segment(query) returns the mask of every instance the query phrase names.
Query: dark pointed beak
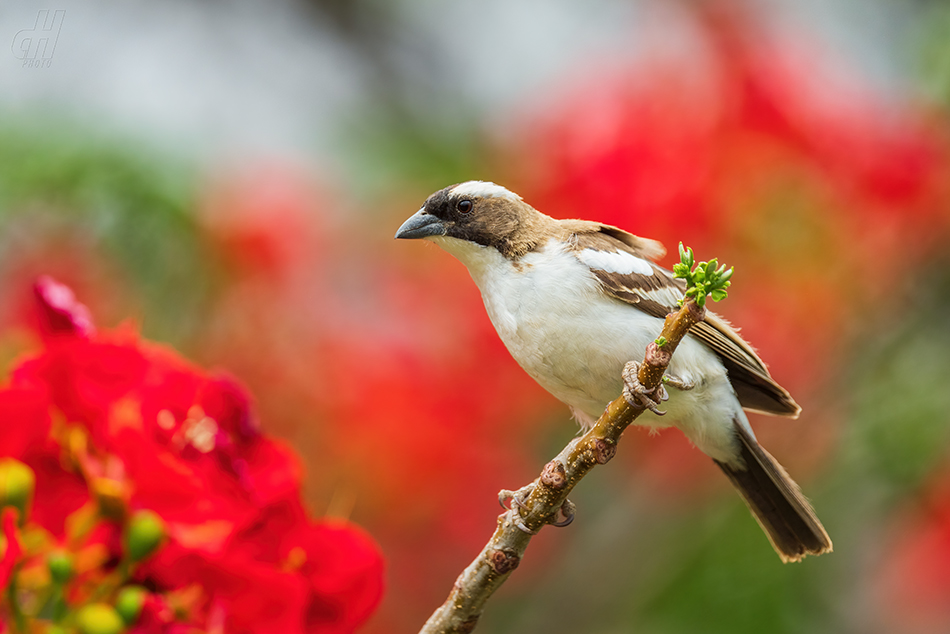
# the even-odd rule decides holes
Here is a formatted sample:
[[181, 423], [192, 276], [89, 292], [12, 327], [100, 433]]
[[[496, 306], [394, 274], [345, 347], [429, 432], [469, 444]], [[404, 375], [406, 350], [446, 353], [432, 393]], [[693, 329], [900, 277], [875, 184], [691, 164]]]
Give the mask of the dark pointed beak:
[[418, 211], [405, 221], [397, 231], [395, 235], [395, 239], [418, 239], [436, 235], [445, 235], [446, 231], [444, 226], [439, 218], [431, 214], [426, 213], [424, 208]]

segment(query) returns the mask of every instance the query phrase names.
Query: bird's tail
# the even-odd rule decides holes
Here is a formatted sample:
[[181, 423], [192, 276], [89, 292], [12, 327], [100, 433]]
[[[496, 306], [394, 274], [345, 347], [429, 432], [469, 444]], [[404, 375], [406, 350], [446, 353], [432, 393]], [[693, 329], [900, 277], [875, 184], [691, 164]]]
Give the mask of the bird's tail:
[[798, 486], [775, 459], [759, 445], [755, 438], [737, 421], [733, 421], [741, 446], [740, 461], [731, 464], [715, 461], [736, 488], [767, 535], [772, 545], [782, 560], [787, 563], [801, 560], [806, 554], [818, 555], [832, 551], [832, 542], [809, 503], [802, 494]]

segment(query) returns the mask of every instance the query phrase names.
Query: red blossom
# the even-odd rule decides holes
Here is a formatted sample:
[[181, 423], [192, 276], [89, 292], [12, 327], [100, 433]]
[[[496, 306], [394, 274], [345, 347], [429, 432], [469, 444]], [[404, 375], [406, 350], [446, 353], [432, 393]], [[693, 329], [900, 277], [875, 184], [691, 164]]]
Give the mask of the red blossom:
[[284, 560], [292, 562], [302, 553], [300, 572], [308, 582], [309, 588], [305, 620], [307, 633], [343, 634], [352, 631], [369, 617], [382, 597], [382, 560], [373, 541], [356, 526], [342, 521], [326, 521], [299, 524], [284, 543]]
[[175, 615], [165, 599], [160, 595], [149, 593], [145, 598], [139, 618], [133, 627], [128, 630], [128, 634], [176, 634], [190, 632], [192, 627], [187, 624], [181, 623], [175, 624]]
[[4, 432], [0, 436], [0, 457], [15, 457], [33, 470], [36, 478], [34, 499], [30, 519], [56, 535], [62, 535], [65, 518], [88, 501], [89, 497], [86, 485], [77, 474], [66, 469], [61, 462], [61, 448], [56, 439], [50, 437], [51, 427], [50, 404], [46, 391], [35, 385], [11, 386], [0, 390], [0, 419], [5, 423]]
[[8, 507], [3, 509], [0, 518], [2, 525], [3, 535], [6, 543], [3, 555], [0, 561], [0, 589], [6, 590], [13, 571], [23, 553], [23, 548], [19, 538], [17, 527], [19, 514], [16, 508]]
[[34, 292], [40, 317], [41, 334], [46, 337], [67, 336], [76, 336], [82, 338], [87, 338], [93, 335], [95, 331], [90, 312], [87, 307], [79, 302], [70, 288], [57, 282], [48, 276], [41, 276], [34, 285]]
[[[162, 587], [177, 587], [198, 581], [204, 593], [204, 606], [208, 611], [223, 610], [228, 631], [308, 632], [326, 634], [351, 632], [371, 614], [382, 596], [382, 560], [377, 546], [355, 526], [341, 522], [310, 522], [298, 501], [287, 500], [264, 508], [244, 526], [233, 532], [217, 550], [204, 552], [172, 546], [161, 551], [143, 573], [149, 581]], [[247, 600], [246, 585], [257, 588], [254, 601]]]
[[48, 400], [42, 390], [29, 387], [11, 387], [0, 391], [0, 420], [4, 420], [4, 428], [0, 438], [0, 456], [24, 456], [45, 446], [51, 425]]
[[[260, 431], [249, 392], [232, 376], [210, 374], [190, 364], [169, 349], [145, 342], [127, 332], [68, 331], [64, 326], [39, 355], [21, 362], [12, 372], [10, 386], [0, 389], [0, 416], [10, 423], [9, 433], [0, 438], [0, 453], [24, 461], [36, 474], [34, 511], [30, 520], [48, 528], [66, 548], [76, 548], [83, 563], [66, 595], [69, 602], [82, 602], [108, 571], [118, 570], [123, 559], [125, 522], [139, 509], [153, 511], [161, 528], [158, 551], [137, 565], [136, 575], [154, 589], [133, 632], [170, 634], [198, 628], [234, 632], [351, 632], [369, 616], [381, 598], [383, 561], [378, 547], [354, 526], [319, 523], [309, 519], [300, 501], [301, 468], [295, 452]], [[5, 512], [3, 522], [8, 545], [0, 569], [4, 584], [23, 554], [16, 534], [16, 513]], [[75, 302], [68, 290], [47, 279], [41, 287], [57, 289], [61, 307]]]

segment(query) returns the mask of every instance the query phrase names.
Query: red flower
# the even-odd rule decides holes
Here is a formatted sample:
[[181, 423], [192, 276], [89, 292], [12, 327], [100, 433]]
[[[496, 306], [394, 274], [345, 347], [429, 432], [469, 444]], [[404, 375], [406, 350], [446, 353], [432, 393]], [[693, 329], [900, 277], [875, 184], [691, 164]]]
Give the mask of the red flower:
[[86, 306], [78, 302], [72, 290], [68, 287], [59, 283], [47, 276], [41, 276], [34, 285], [34, 289], [40, 321], [41, 334], [45, 337], [70, 336], [88, 337], [94, 334], [95, 330], [89, 310]]
[[[0, 417], [9, 422], [9, 432], [0, 438], [0, 455], [12, 455], [32, 468], [36, 476], [34, 511], [31, 519], [61, 537], [68, 515], [80, 508], [62, 547], [85, 549], [84, 567], [65, 594], [69, 602], [79, 601], [128, 555], [134, 558], [137, 576], [155, 590], [135, 631], [167, 634], [196, 628], [234, 632], [351, 632], [369, 616], [381, 598], [383, 562], [377, 545], [353, 526], [316, 523], [307, 517], [300, 500], [301, 468], [293, 451], [260, 432], [249, 393], [233, 377], [207, 374], [166, 348], [149, 344], [126, 332], [96, 334], [90, 323], [81, 328], [68, 318], [78, 305], [67, 289], [48, 279], [37, 285], [37, 298], [54, 319], [44, 352], [14, 368], [10, 386], [0, 390]], [[142, 508], [157, 514], [147, 552], [133, 556], [124, 544], [127, 518]], [[0, 580], [5, 582], [23, 554], [16, 533], [16, 515], [8, 512], [2, 517], [8, 544], [0, 568]], [[49, 288], [59, 300], [49, 302]], [[80, 509], [91, 498], [97, 503]]]
[[287, 562], [301, 557], [300, 571], [309, 585], [305, 622], [305, 631], [314, 633], [343, 634], [354, 630], [371, 615], [382, 596], [382, 561], [372, 540], [355, 526], [340, 521], [299, 524], [284, 544], [284, 558]]
[[36, 478], [34, 500], [30, 519], [56, 535], [62, 534], [66, 517], [85, 503], [89, 498], [86, 485], [78, 475], [65, 469], [61, 463], [61, 448], [56, 440], [50, 437], [51, 428], [50, 409], [51, 405], [44, 390], [34, 386], [12, 386], [0, 390], [0, 420], [4, 421], [4, 430], [0, 437], [0, 457], [15, 457], [32, 469]]
[[23, 552], [17, 529], [18, 513], [17, 509], [11, 507], [3, 508], [0, 520], [5, 540], [5, 547], [0, 564], [0, 589], [5, 591], [9, 583], [14, 568]]
[[299, 503], [286, 502], [265, 508], [245, 526], [228, 537], [227, 542], [216, 552], [201, 552], [173, 545], [164, 549], [150, 562], [144, 574], [147, 581], [161, 588], [175, 588], [198, 582], [204, 595], [203, 605], [210, 617], [217, 610], [223, 614], [226, 632], [300, 632], [333, 634], [351, 632], [373, 612], [382, 595], [382, 560], [375, 544], [353, 526], [345, 523], [315, 523], [308, 521]]

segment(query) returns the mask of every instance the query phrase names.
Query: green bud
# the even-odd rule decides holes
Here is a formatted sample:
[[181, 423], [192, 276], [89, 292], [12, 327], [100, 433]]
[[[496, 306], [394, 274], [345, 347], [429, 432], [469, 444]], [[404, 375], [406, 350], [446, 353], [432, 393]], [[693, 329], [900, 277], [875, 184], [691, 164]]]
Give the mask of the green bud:
[[79, 634], [120, 634], [125, 628], [123, 621], [115, 609], [105, 603], [94, 603], [81, 607], [76, 616], [76, 624]]
[[130, 519], [126, 535], [126, 550], [131, 561], [138, 562], [153, 554], [161, 544], [166, 534], [166, 528], [164, 522], [158, 514], [149, 510], [135, 512]]
[[147, 590], [140, 586], [131, 585], [122, 588], [119, 592], [117, 596], [115, 608], [122, 619], [127, 626], [131, 626], [135, 624], [139, 617], [147, 595]]
[[55, 551], [49, 555], [47, 562], [47, 566], [53, 581], [59, 585], [63, 585], [72, 579], [75, 572], [72, 561], [72, 557], [67, 553], [62, 551]]
[[20, 523], [25, 522], [28, 515], [35, 487], [35, 475], [30, 467], [12, 458], [0, 459], [0, 507], [12, 506], [20, 510]]
[[686, 269], [691, 269], [693, 265], [694, 261], [694, 257], [692, 249], [688, 247], [684, 247], [683, 243], [681, 241], [679, 244], [679, 253], [681, 262], [688, 268]]

